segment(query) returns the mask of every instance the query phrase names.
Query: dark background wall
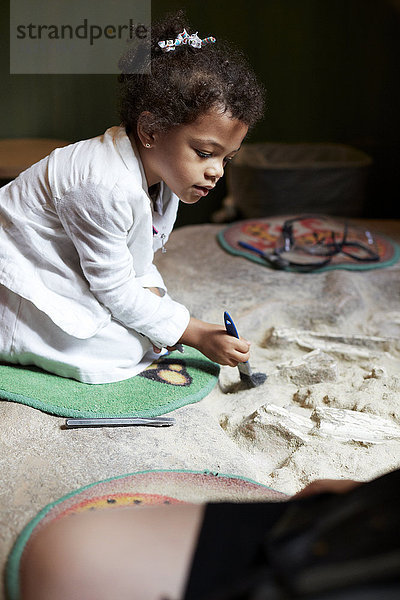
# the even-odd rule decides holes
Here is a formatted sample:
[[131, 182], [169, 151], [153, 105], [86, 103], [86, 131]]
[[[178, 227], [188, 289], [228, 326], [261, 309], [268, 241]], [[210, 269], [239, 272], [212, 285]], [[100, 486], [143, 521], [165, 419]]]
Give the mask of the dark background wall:
[[[398, 191], [400, 167], [400, 83], [399, 70], [400, 48], [400, 0], [210, 0], [152, 0], [152, 17], [157, 18], [170, 9], [185, 8], [190, 21], [203, 37], [207, 35], [227, 38], [244, 49], [267, 91], [267, 111], [264, 119], [253, 132], [249, 141], [260, 142], [338, 142], [348, 144], [366, 151], [373, 160], [364, 216], [400, 218]], [[118, 122], [116, 95], [116, 76], [9, 75], [9, 2], [0, 0], [0, 137], [55, 137], [74, 141], [97, 135]], [[222, 183], [218, 193], [195, 206], [182, 208], [179, 224], [206, 221], [219, 204], [224, 191]]]

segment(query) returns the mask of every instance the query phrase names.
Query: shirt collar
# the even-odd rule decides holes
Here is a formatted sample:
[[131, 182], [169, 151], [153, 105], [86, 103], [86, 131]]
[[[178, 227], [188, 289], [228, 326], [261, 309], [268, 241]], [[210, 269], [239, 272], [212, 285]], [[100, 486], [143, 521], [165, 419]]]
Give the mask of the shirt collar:
[[[128, 136], [123, 126], [115, 127], [114, 141], [118, 151], [124, 163], [129, 170], [134, 172], [137, 176], [141, 178], [142, 183], [142, 187], [148, 197], [151, 200], [148, 193], [148, 185], [142, 161], [135, 143]], [[163, 200], [164, 194], [164, 182], [161, 181], [158, 195], [154, 203], [154, 209], [161, 215], [163, 215], [164, 209], [164, 204]]]

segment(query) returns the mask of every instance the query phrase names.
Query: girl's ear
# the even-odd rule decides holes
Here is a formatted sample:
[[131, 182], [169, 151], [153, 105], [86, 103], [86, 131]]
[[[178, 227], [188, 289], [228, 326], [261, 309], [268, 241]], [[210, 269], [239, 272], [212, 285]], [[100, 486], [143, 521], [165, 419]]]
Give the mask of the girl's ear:
[[148, 111], [143, 111], [139, 116], [137, 122], [137, 135], [140, 141], [144, 147], [148, 148], [152, 147], [155, 141], [154, 117], [152, 113]]

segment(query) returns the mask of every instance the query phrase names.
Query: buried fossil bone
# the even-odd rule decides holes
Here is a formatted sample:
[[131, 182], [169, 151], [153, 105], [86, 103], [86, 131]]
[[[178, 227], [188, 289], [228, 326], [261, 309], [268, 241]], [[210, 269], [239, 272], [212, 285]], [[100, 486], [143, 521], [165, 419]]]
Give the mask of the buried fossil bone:
[[309, 441], [311, 436], [320, 436], [334, 438], [339, 441], [353, 441], [371, 444], [378, 444], [390, 440], [400, 439], [400, 426], [384, 418], [351, 410], [322, 407], [316, 407], [310, 416], [304, 416], [286, 408], [271, 404], [266, 404], [252, 414], [246, 421], [247, 428], [252, 423], [253, 431], [258, 428], [265, 431], [269, 429], [277, 430], [300, 443], [305, 443]]

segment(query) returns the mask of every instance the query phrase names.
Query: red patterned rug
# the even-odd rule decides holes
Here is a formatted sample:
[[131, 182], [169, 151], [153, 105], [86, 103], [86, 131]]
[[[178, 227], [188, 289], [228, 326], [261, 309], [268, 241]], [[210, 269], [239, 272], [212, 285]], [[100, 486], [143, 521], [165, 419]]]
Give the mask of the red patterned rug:
[[[218, 239], [222, 247], [231, 254], [242, 256], [264, 266], [271, 267], [271, 263], [262, 257], [260, 253], [272, 254], [279, 243], [284, 222], [292, 218], [287, 216], [279, 216], [275, 217], [245, 220], [234, 223], [218, 233]], [[378, 260], [371, 262], [360, 262], [341, 252], [333, 256], [329, 264], [318, 269], [318, 272], [334, 269], [361, 270], [380, 268], [392, 265], [400, 258], [400, 250], [398, 245], [386, 236], [357, 227], [350, 224], [348, 229], [347, 242], [369, 245], [378, 256]], [[316, 238], [322, 238], [331, 239], [333, 231], [337, 240], [341, 241], [343, 234], [344, 222], [334, 218], [309, 215], [297, 220], [293, 225], [296, 241], [300, 244], [312, 243]], [[253, 246], [256, 251], [245, 248], [241, 244]], [[284, 270], [297, 271], [289, 266]]]

